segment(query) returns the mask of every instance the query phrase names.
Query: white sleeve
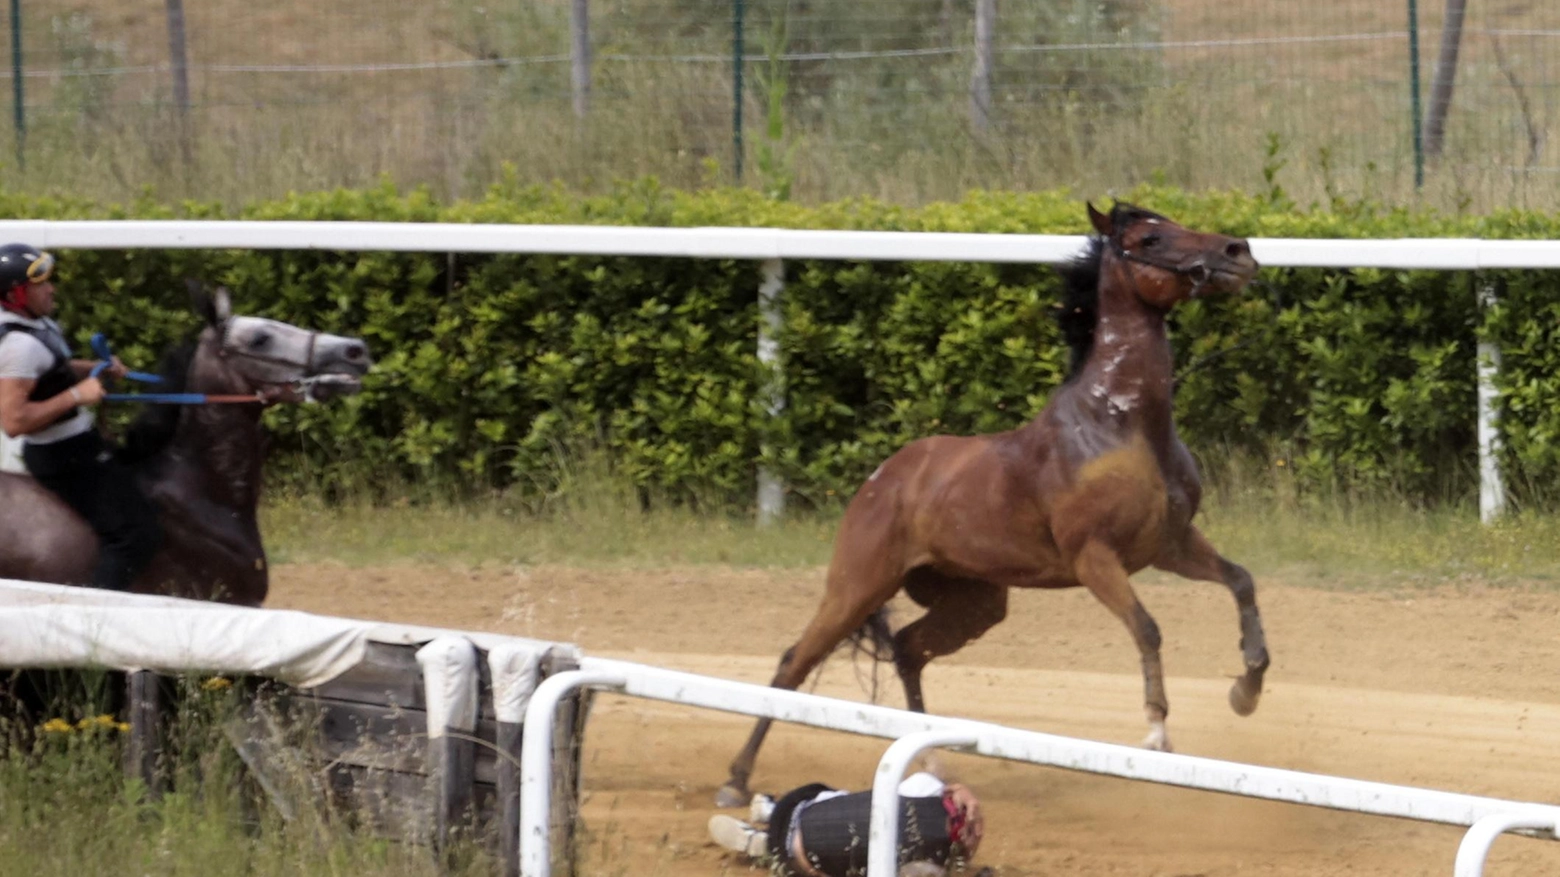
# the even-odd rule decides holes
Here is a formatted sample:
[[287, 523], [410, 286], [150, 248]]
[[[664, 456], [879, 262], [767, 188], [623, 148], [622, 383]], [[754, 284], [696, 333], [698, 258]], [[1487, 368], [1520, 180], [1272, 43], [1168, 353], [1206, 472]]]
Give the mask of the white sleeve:
[[47, 373], [53, 364], [54, 358], [43, 344], [29, 336], [13, 332], [0, 339], [0, 378], [10, 378], [34, 380]]
[[897, 789], [902, 797], [931, 797], [941, 795], [945, 787], [944, 782], [928, 772], [921, 771], [904, 778]]

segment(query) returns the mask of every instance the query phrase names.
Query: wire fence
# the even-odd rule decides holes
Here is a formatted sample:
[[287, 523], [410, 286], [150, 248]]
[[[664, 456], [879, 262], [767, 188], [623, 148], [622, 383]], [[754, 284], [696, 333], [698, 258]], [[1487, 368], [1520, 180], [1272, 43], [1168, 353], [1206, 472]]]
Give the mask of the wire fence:
[[244, 2], [163, 0], [9, 0], [10, 63], [1, 75], [13, 101], [0, 166], [8, 189], [51, 189], [98, 198], [156, 195], [235, 201], [388, 177], [447, 196], [471, 195], [503, 176], [592, 190], [649, 173], [679, 187], [738, 181], [805, 201], [867, 194], [905, 203], [957, 197], [966, 189], [1070, 186], [1091, 195], [1154, 180], [1199, 188], [1284, 189], [1301, 201], [1341, 197], [1475, 209], [1509, 206], [1550, 208], [1560, 195], [1560, 144], [1551, 144], [1560, 111], [1560, 4], [1526, 0], [1316, 0], [1306, 4], [1165, 0], [356, 0]]

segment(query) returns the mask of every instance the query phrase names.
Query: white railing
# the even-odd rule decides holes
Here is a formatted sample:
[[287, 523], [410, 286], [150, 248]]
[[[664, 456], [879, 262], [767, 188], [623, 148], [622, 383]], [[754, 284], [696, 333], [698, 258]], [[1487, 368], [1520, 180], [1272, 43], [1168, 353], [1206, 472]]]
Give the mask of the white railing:
[[[0, 240], [23, 240], [44, 248], [129, 249], [179, 249], [202, 248], [562, 254], [747, 259], [763, 262], [763, 289], [754, 291], [763, 312], [758, 341], [758, 361], [779, 371], [778, 349], [773, 332], [780, 320], [784, 259], [1059, 263], [1078, 253], [1086, 240], [1083, 236], [805, 230], [761, 228], [676, 228], [426, 223], [159, 220], [0, 220]], [[1560, 241], [1514, 241], [1471, 239], [1321, 239], [1257, 238], [1250, 241], [1253, 254], [1264, 266], [1430, 270], [1560, 269]], [[1480, 403], [1475, 415], [1481, 477], [1480, 514], [1487, 523], [1504, 512], [1505, 495], [1496, 461], [1499, 446], [1493, 404], [1498, 351], [1483, 344], [1477, 377]], [[770, 521], [782, 512], [783, 493], [771, 472], [759, 473], [760, 520]], [[765, 389], [766, 407], [773, 413], [784, 406], [774, 387]], [[1491, 298], [1487, 288], [1478, 296], [1482, 306]]]
[[552, 728], [559, 702], [581, 687], [593, 687], [627, 695], [898, 740], [886, 753], [875, 780], [869, 852], [869, 877], [891, 877], [897, 852], [897, 785], [911, 759], [928, 746], [957, 746], [975, 754], [1099, 774], [1331, 809], [1471, 827], [1456, 857], [1456, 877], [1478, 877], [1491, 842], [1502, 832], [1517, 831], [1554, 840], [1560, 827], [1560, 807], [1343, 778], [1183, 755], [1015, 729], [977, 721], [917, 713], [587, 656], [578, 670], [557, 674], [540, 683], [527, 709], [521, 759], [521, 872], [524, 877], [551, 877], [551, 852], [547, 827], [551, 811], [551, 734], [537, 731]]
[[[119, 220], [0, 220], [0, 238], [22, 240], [44, 248], [117, 249], [316, 249], [350, 251], [457, 252], [609, 255], [741, 259], [802, 259], [1056, 263], [1078, 254], [1087, 238], [1077, 235], [849, 231], [716, 227], [689, 228], [324, 221]], [[1255, 238], [1250, 241], [1255, 258], [1269, 267], [1296, 267], [1460, 270], [1560, 268], [1560, 241], [1447, 238], [1415, 239], [1325, 239]]]
[[[899, 738], [884, 754], [875, 774], [870, 822], [867, 877], [894, 877], [897, 871], [899, 783], [916, 757], [928, 748], [948, 747], [1026, 762], [1058, 766], [1199, 789], [1377, 815], [1469, 826], [1455, 856], [1453, 877], [1482, 877], [1483, 867], [1495, 839], [1505, 832], [1519, 832], [1540, 838], [1560, 839], [1560, 807], [1509, 801], [1170, 754], [1028, 732], [1015, 732], [991, 747], [985, 737], [969, 731], [928, 731]], [[1092, 767], [1067, 764], [1061, 760], [1087, 761]]]

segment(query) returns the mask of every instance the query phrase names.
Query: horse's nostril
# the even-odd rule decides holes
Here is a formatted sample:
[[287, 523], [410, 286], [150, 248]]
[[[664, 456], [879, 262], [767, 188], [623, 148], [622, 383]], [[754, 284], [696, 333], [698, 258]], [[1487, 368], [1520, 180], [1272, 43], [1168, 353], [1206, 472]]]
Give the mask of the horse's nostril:
[[346, 358], [352, 361], [362, 360], [367, 353], [363, 345], [350, 345], [345, 352]]
[[1231, 258], [1239, 258], [1249, 254], [1249, 246], [1243, 241], [1234, 241], [1227, 245], [1226, 250], [1226, 254]]

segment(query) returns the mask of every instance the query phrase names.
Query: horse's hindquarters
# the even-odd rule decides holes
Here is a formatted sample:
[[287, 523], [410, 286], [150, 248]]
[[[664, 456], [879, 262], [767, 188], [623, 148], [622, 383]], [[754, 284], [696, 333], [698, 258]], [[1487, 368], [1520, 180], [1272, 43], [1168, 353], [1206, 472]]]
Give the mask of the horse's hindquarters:
[[60, 500], [30, 477], [9, 473], [0, 473], [0, 534], [0, 578], [63, 584], [82, 584], [91, 582], [98, 539], [85, 522]]

